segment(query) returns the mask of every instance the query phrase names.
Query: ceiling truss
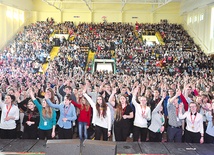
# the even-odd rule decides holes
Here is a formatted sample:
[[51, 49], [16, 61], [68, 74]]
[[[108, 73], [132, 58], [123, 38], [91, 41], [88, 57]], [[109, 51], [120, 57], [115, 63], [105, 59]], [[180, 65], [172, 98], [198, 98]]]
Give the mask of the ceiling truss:
[[127, 4], [149, 4], [156, 5], [155, 9], [152, 11], [155, 11], [165, 5], [174, 0], [42, 0], [45, 2], [49, 5], [54, 7], [58, 10], [62, 11], [64, 10], [64, 6], [70, 4], [85, 4], [90, 11], [93, 12], [93, 5], [96, 4], [121, 4], [121, 10], [119, 11], [123, 12], [126, 5]]

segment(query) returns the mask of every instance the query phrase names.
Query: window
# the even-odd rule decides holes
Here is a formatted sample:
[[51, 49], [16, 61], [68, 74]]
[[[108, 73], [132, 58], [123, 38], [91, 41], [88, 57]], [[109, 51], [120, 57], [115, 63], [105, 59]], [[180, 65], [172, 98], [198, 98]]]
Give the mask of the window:
[[189, 17], [189, 23], [192, 23], [192, 17]]
[[20, 20], [22, 24], [23, 22], [24, 24], [24, 11], [19, 10], [11, 7], [7, 7], [6, 15], [7, 17], [8, 18], [12, 20], [15, 20], [19, 22]]
[[204, 14], [200, 14], [199, 17], [199, 21], [205, 20], [204, 19]]
[[9, 9], [6, 11], [6, 15], [8, 18], [12, 18], [13, 16], [11, 9]]
[[16, 20], [18, 20], [18, 11], [14, 10], [13, 14], [13, 18]]
[[197, 22], [197, 16], [194, 16], [194, 21], [192, 22]]
[[24, 13], [25, 12], [21, 11], [19, 13], [19, 21], [20, 19], [23, 23], [24, 21]]
[[214, 6], [211, 11], [211, 32], [210, 30], [211, 34], [211, 39], [213, 39], [214, 37]]

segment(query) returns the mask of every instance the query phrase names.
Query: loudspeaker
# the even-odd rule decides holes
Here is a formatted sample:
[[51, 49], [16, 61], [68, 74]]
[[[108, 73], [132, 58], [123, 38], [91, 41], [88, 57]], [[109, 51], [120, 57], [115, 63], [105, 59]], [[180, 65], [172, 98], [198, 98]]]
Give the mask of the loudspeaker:
[[85, 140], [83, 143], [82, 151], [81, 155], [116, 155], [116, 144], [117, 143], [108, 141], [92, 140]]
[[164, 147], [164, 143], [158, 142], [142, 142], [140, 143], [139, 144], [139, 145], [141, 149], [143, 154], [169, 154], [169, 152], [165, 146]]
[[71, 139], [67, 140], [48, 140], [46, 144], [46, 155], [68, 155], [70, 154], [75, 155], [80, 155], [80, 140], [78, 139]]
[[138, 142], [117, 142], [117, 154], [139, 154], [143, 153], [141, 151], [141, 149]]

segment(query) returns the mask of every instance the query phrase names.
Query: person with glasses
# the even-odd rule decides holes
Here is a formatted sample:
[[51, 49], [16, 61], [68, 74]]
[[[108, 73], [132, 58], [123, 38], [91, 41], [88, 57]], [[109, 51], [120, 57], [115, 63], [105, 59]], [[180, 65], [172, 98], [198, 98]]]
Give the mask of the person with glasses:
[[203, 143], [204, 141], [204, 133], [203, 120], [203, 116], [199, 113], [197, 111], [197, 107], [198, 107], [196, 103], [192, 102], [189, 105], [189, 111], [187, 111], [183, 114], [182, 110], [183, 108], [183, 103], [180, 103], [179, 106], [179, 113], [178, 118], [181, 119], [186, 119], [185, 139], [185, 142], [190, 143]]

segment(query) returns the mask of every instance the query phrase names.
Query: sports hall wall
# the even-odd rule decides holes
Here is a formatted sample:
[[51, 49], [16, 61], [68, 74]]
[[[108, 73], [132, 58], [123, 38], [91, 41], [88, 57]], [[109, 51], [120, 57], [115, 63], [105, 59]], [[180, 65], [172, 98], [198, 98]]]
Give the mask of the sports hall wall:
[[181, 8], [180, 13], [183, 18], [182, 22], [184, 27], [188, 32], [194, 39], [195, 42], [203, 49], [206, 54], [214, 54], [214, 1], [212, 0], [186, 0], [181, 3]]
[[[165, 5], [159, 8], [153, 6], [148, 4], [143, 5], [131, 4], [127, 4], [121, 8], [121, 4], [93, 4], [93, 11], [90, 11], [88, 7], [84, 3], [80, 3], [69, 5], [69, 8], [63, 8], [63, 11], [61, 11], [41, 0], [9, 0], [0, 0], [0, 4], [1, 2], [6, 5], [0, 5], [0, 21], [2, 20], [1, 24], [5, 23], [0, 29], [0, 39], [3, 40], [0, 44], [0, 50], [17, 32], [17, 31], [25, 25], [39, 21], [45, 21], [49, 17], [53, 17], [56, 22], [73, 21], [76, 25], [80, 22], [94, 22], [96, 23], [103, 22], [104, 18], [108, 22], [121, 22], [130, 23], [134, 24], [136, 21], [140, 23], [159, 23], [161, 19], [167, 19], [170, 23], [174, 23], [183, 24], [188, 31], [194, 38], [199, 45], [203, 48], [206, 53], [213, 53], [214, 49], [213, 38], [212, 40], [210, 36], [211, 26], [208, 24], [211, 23], [211, 15], [209, 14], [211, 11], [212, 5], [204, 5], [204, 8], [197, 8], [185, 10], [189, 4], [186, 3], [192, 0], [187, 0], [182, 3], [178, 2], [172, 2]], [[5, 15], [7, 12], [8, 6], [12, 6], [12, 9], [17, 8], [22, 11], [24, 16], [24, 20], [20, 22], [12, 18], [8, 19]], [[188, 23], [189, 16], [199, 16], [199, 12], [204, 12], [204, 20], [200, 22], [194, 23]], [[211, 0], [207, 0], [204, 2], [213, 1]], [[193, 0], [196, 1], [201, 1], [199, 0]]]
[[148, 4], [143, 5], [133, 4], [126, 4], [121, 12], [121, 4], [94, 4], [93, 7], [93, 11], [90, 11], [87, 6], [83, 3], [70, 5], [68, 9], [63, 9], [62, 13], [60, 11], [44, 2], [37, 0], [39, 1], [35, 1], [34, 5], [34, 9], [37, 10], [37, 20], [46, 20], [47, 17], [54, 17], [54, 20], [58, 22], [70, 21], [74, 21], [75, 24], [78, 24], [80, 22], [94, 22], [96, 23], [103, 22], [103, 17], [105, 16], [107, 21], [110, 22], [124, 22], [131, 23], [132, 21], [133, 25], [136, 21], [146, 23], [156, 23], [160, 22], [160, 19], [168, 19], [170, 22], [175, 23], [180, 23], [182, 22], [182, 18], [179, 13], [180, 7], [180, 3], [169, 3], [169, 4], [165, 6], [160, 8], [161, 9], [151, 10], [153, 9], [152, 5]]

